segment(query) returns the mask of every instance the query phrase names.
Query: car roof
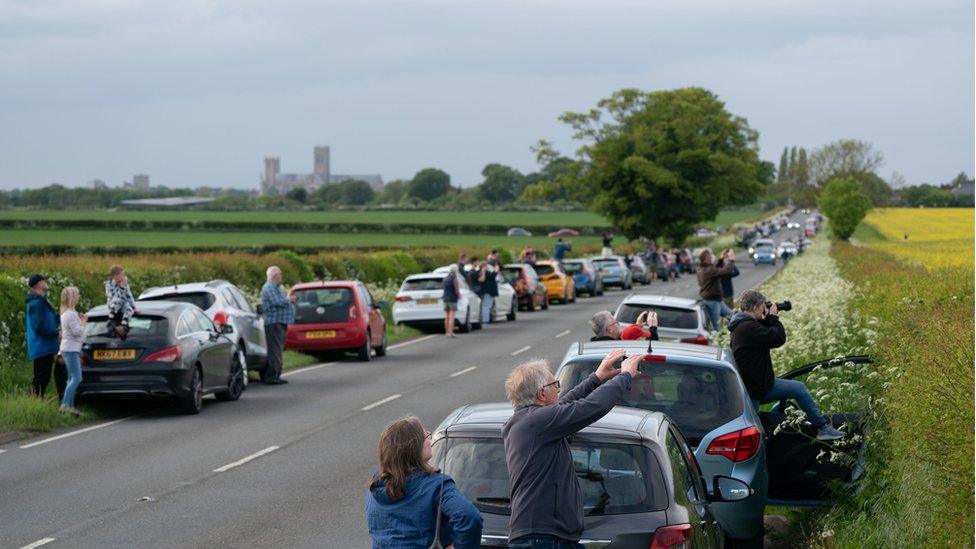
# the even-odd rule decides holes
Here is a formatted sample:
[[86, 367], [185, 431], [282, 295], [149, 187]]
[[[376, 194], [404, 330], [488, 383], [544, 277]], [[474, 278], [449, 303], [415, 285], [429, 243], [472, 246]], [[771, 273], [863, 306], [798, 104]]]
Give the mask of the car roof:
[[[196, 305], [182, 302], [156, 300], [138, 301], [135, 302], [139, 315], [156, 315], [161, 316], [189, 307], [196, 307]], [[108, 309], [106, 305], [99, 305], [88, 311], [88, 316], [100, 316], [108, 314]]]
[[[617, 406], [599, 420], [579, 432], [584, 434], [588, 433], [605, 435], [612, 431], [633, 438], [642, 433], [657, 433], [665, 417], [663, 413], [635, 408]], [[447, 427], [449, 431], [457, 432], [459, 426], [462, 431], [465, 426], [477, 427], [478, 430], [483, 430], [487, 427], [500, 427], [513, 415], [513, 406], [509, 403], [485, 403], [465, 406], [453, 414], [451, 422]]]
[[692, 309], [696, 307], [700, 300], [664, 295], [646, 295], [630, 294], [622, 300], [622, 304], [657, 305], [673, 307], [680, 307]]
[[332, 288], [336, 287], [345, 288], [351, 287], [359, 284], [359, 280], [333, 280], [329, 281], [322, 281], [308, 282], [296, 284], [291, 288], [291, 291], [308, 289], [323, 288]]
[[151, 287], [145, 290], [140, 294], [140, 298], [143, 296], [150, 296], [166, 294], [173, 294], [210, 292], [227, 281], [219, 280], [208, 282], [196, 282], [164, 286]]
[[442, 279], [448, 274], [443, 272], [431, 272], [427, 273], [421, 273], [409, 275], [404, 280], [409, 280], [425, 278], [438, 278]]
[[622, 259], [622, 256], [615, 255], [611, 255], [609, 256], [596, 256], [589, 258], [591, 261], [606, 260], [617, 260]]
[[[593, 358], [600, 358], [605, 356], [614, 349], [622, 349], [628, 354], [647, 353], [648, 340], [605, 340], [603, 341], [594, 341], [578, 342], [571, 345], [567, 353], [567, 358], [589, 356]], [[696, 344], [659, 341], [652, 341], [653, 354], [666, 356], [708, 360], [722, 360], [723, 349], [719, 347]]]

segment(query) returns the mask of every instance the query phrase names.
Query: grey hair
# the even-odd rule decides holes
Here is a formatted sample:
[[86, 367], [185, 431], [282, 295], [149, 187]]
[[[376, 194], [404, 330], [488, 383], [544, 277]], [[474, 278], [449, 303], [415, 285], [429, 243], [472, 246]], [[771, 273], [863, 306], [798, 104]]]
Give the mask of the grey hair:
[[540, 359], [532, 359], [515, 367], [506, 379], [505, 386], [507, 397], [514, 407], [536, 404], [536, 395], [539, 389], [543, 388], [549, 381], [551, 374], [547, 361]]
[[765, 296], [756, 290], [747, 290], [740, 296], [739, 305], [741, 311], [750, 312], [759, 305], [765, 304], [767, 300]]
[[267, 268], [266, 273], [267, 280], [270, 281], [272, 280], [276, 273], [281, 272], [281, 270], [278, 266], [274, 266], [274, 265]]
[[600, 336], [604, 335], [605, 331], [613, 319], [613, 314], [609, 311], [604, 310], [598, 312], [591, 317], [589, 323], [595, 335]]

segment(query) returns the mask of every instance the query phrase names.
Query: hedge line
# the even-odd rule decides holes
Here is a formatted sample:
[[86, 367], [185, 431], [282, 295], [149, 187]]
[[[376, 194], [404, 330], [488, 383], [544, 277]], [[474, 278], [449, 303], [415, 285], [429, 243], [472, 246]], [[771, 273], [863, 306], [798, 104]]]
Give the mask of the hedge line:
[[[0, 229], [60, 229], [73, 230], [82, 229], [139, 231], [162, 230], [185, 231], [250, 232], [317, 232], [415, 234], [501, 234], [508, 232], [510, 225], [461, 224], [361, 223], [325, 223], [282, 221], [261, 221], [250, 222], [242, 221], [200, 220], [189, 221], [163, 220], [62, 219], [49, 219], [26, 220], [0, 219]], [[547, 225], [522, 225], [528, 230], [537, 234], [546, 234], [563, 227]], [[606, 227], [584, 226], [576, 228], [583, 235], [599, 235]]]

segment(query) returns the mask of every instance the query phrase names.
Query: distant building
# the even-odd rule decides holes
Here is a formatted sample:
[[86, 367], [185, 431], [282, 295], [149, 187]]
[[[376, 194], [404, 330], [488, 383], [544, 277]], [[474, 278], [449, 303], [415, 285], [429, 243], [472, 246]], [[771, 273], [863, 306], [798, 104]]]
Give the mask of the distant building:
[[303, 188], [310, 193], [325, 185], [339, 183], [350, 180], [361, 180], [367, 182], [376, 191], [382, 190], [383, 180], [379, 174], [332, 174], [330, 164], [330, 146], [315, 146], [313, 150], [313, 173], [280, 173], [280, 157], [265, 157], [264, 162], [265, 168], [260, 183], [261, 193], [265, 195], [278, 194], [286, 194], [290, 191], [297, 188]]
[[976, 182], [972, 181], [968, 181], [959, 184], [952, 188], [950, 192], [955, 196], [964, 196], [968, 195], [971, 196], [976, 192]]
[[87, 182], [87, 187], [94, 189], [103, 189], [107, 187], [106, 183], [102, 180], [98, 179], [94, 179]]
[[137, 174], [133, 176], [133, 187], [137, 189], [149, 189], [149, 175], [145, 174]]

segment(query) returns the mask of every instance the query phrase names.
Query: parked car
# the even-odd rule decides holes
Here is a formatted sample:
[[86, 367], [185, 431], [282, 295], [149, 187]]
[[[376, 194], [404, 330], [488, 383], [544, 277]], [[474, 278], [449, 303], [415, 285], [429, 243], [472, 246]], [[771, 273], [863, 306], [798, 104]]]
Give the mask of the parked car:
[[[701, 469], [682, 434], [665, 414], [617, 406], [604, 417], [570, 437], [570, 446], [583, 499], [584, 533], [580, 543], [586, 547], [640, 548], [689, 547], [722, 548], [723, 537], [712, 509], [713, 501], [736, 501], [750, 498], [751, 490], [746, 483], [728, 476], [702, 477]], [[511, 490], [501, 430], [513, 412], [510, 404], [468, 405], [451, 413], [437, 428], [432, 436], [435, 467], [452, 477], [458, 488], [479, 510], [483, 519], [481, 547], [508, 547]]]
[[633, 286], [633, 275], [621, 256], [600, 256], [598, 257], [592, 257], [591, 260], [603, 277], [604, 286], [613, 286], [618, 287], [624, 290], [630, 290]]
[[375, 301], [364, 284], [355, 280], [343, 281], [325, 281], [297, 284], [290, 289], [289, 296], [295, 295], [295, 323], [288, 325], [285, 349], [313, 352], [338, 351], [355, 351], [360, 361], [370, 361], [374, 352], [377, 357], [385, 356], [387, 345], [386, 322], [381, 310], [387, 303]]
[[[833, 481], [850, 481], [859, 474], [857, 465], [824, 463], [816, 459], [819, 450], [831, 450], [830, 444], [815, 442], [815, 431], [808, 424], [798, 433], [790, 429], [776, 430], [786, 419], [787, 403], [781, 403], [771, 412], [757, 413], [752, 406], [729, 349], [669, 342], [653, 342], [653, 351], [649, 353], [646, 341], [602, 341], [577, 343], [570, 346], [556, 374], [564, 391], [569, 390], [594, 371], [611, 350], [621, 348], [628, 354], [647, 353], [639, 368], [640, 374], [621, 401], [621, 405], [664, 413], [676, 424], [688, 442], [707, 479], [721, 474], [733, 477], [752, 486], [753, 495], [741, 501], [717, 503], [711, 507], [727, 537], [761, 546], [763, 534], [763, 515], [766, 504], [788, 506], [827, 505], [827, 485]], [[844, 426], [852, 434], [861, 431], [861, 416], [857, 414], [837, 414], [828, 417], [834, 426]], [[814, 364], [787, 375], [798, 378], [818, 366], [847, 364], [850, 358], [859, 360], [867, 357], [850, 357]]]
[[795, 257], [798, 253], [798, 249], [797, 245], [792, 242], [784, 241], [779, 244], [775, 252], [778, 258], [783, 258], [785, 254], [790, 258]]
[[754, 265], [765, 264], [769, 264], [775, 266], [776, 264], [777, 255], [773, 247], [769, 246], [757, 246], [752, 254]]
[[[516, 298], [516, 291], [512, 286], [505, 278], [501, 272], [495, 272], [491, 274], [496, 277], [496, 281], [499, 295], [493, 300], [491, 315], [492, 323], [504, 319], [511, 321], [516, 320], [518, 307], [518, 301]], [[436, 268], [433, 272], [446, 274], [450, 270], [450, 266]], [[470, 268], [465, 271], [472, 277]]]
[[535, 263], [533, 267], [536, 271], [540, 279], [546, 288], [550, 303], [554, 300], [564, 304], [576, 301], [576, 293], [573, 278], [566, 273], [560, 262], [553, 260], [542, 260]]
[[760, 247], [765, 247], [774, 248], [775, 244], [774, 240], [766, 238], [759, 238], [754, 240], [749, 244], [748, 252], [750, 256], [755, 253], [756, 249]]
[[523, 263], [507, 264], [503, 266], [502, 271], [503, 276], [515, 290], [519, 305], [523, 310], [534, 311], [537, 307], [544, 310], [548, 309], [549, 303], [548, 293], [546, 287], [540, 280], [538, 274], [531, 265]]
[[577, 259], [569, 259], [563, 260], [562, 264], [565, 271], [568, 275], [572, 277], [577, 294], [587, 293], [590, 297], [604, 295], [603, 277], [591, 260], [584, 258]]
[[633, 324], [641, 313], [648, 310], [654, 311], [658, 317], [658, 335], [661, 340], [708, 345], [711, 334], [706, 327], [706, 317], [701, 300], [659, 295], [640, 295], [630, 294], [622, 301], [615, 313], [615, 319], [623, 325]]
[[115, 397], [172, 399], [185, 413], [194, 414], [201, 412], [203, 395], [214, 394], [218, 400], [229, 401], [237, 400], [244, 389], [244, 370], [238, 354], [233, 324], [225, 324], [219, 329], [198, 306], [184, 302], [162, 301], [136, 301], [137, 314], [130, 319], [126, 340], [120, 340], [108, 326], [108, 308], [102, 305], [89, 310], [82, 353], [82, 380], [76, 394], [80, 399]]
[[[426, 273], [407, 276], [396, 295], [392, 311], [392, 317], [395, 325], [402, 324], [426, 330], [435, 329], [443, 326], [446, 316], [443, 300], [443, 283], [446, 273]], [[455, 323], [462, 334], [481, 327], [480, 315], [481, 299], [470, 289], [464, 276], [458, 276], [461, 293], [455, 318]]]
[[141, 293], [137, 299], [145, 301], [156, 301], [160, 300], [190, 303], [201, 308], [220, 330], [225, 323], [233, 326], [240, 359], [245, 372], [244, 380], [247, 384], [247, 371], [263, 371], [267, 363], [267, 346], [263, 320], [239, 288], [228, 281], [219, 279], [203, 283], [192, 283], [150, 288]]
[[649, 285], [652, 279], [652, 275], [648, 266], [640, 255], [635, 254], [629, 257], [629, 265], [632, 276], [633, 283], [639, 283], [643, 285]]
[[523, 228], [517, 227], [512, 227], [507, 232], [507, 236], [512, 237], [526, 237], [533, 236], [531, 232]]

